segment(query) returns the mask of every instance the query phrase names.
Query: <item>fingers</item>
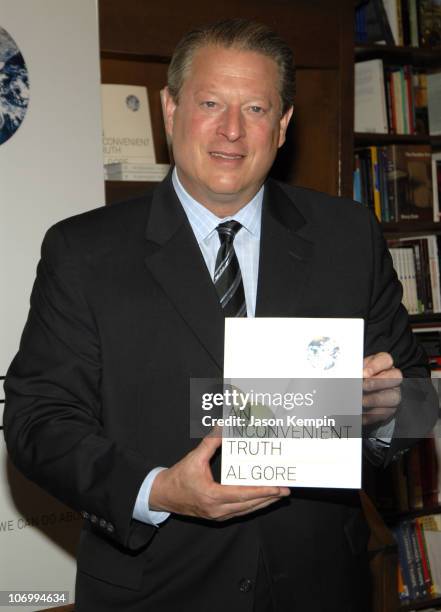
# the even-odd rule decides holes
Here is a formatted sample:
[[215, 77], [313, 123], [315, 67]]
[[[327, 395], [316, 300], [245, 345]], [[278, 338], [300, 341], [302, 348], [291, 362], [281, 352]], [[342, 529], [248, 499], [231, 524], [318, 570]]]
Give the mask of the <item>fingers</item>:
[[363, 391], [367, 393], [368, 392], [377, 391], [390, 388], [397, 387], [402, 383], [403, 377], [401, 371], [395, 368], [393, 368], [387, 372], [381, 373], [373, 378], [364, 379], [362, 387]]
[[401, 390], [399, 386], [394, 388], [384, 389], [377, 392], [369, 393], [364, 393], [362, 398], [362, 402], [363, 408], [393, 407], [397, 407], [401, 401]]
[[389, 353], [381, 352], [376, 354], [368, 356], [364, 359], [363, 366], [363, 377], [367, 378], [372, 377], [377, 375], [381, 372], [390, 370], [393, 366], [393, 361], [392, 357]]
[[240, 509], [239, 505], [234, 507], [234, 509], [230, 507], [231, 512], [215, 520], [221, 521], [225, 521], [234, 518], [246, 515], [257, 511], [267, 507], [277, 502], [281, 498], [272, 498], [265, 500], [258, 503], [245, 509]]
[[[209, 492], [210, 500], [206, 505], [206, 513], [204, 517], [214, 520], [221, 521], [237, 516], [241, 516], [267, 506], [285, 497], [291, 493], [288, 487], [264, 487], [230, 486], [220, 485], [216, 483]], [[229, 491], [233, 488], [233, 492]]]
[[213, 483], [211, 490], [211, 494], [215, 497], [219, 503], [224, 504], [240, 502], [243, 503], [250, 501], [257, 501], [270, 498], [287, 496], [291, 493], [288, 487], [263, 487], [245, 486], [221, 485], [217, 483]]
[[210, 434], [203, 438], [195, 450], [201, 460], [208, 462], [212, 458], [216, 451], [222, 444], [222, 435], [217, 436], [216, 432]]

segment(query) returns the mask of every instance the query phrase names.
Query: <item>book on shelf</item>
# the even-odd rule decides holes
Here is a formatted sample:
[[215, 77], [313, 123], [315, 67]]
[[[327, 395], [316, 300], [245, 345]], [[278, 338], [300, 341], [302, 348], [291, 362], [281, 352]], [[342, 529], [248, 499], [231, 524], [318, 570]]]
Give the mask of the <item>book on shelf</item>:
[[155, 157], [150, 112], [146, 87], [132, 85], [110, 84], [101, 85], [102, 103], [104, 165], [118, 162], [147, 163], [155, 163]]
[[385, 92], [384, 81], [384, 71], [382, 59], [369, 60], [355, 63], [355, 115], [354, 128], [356, 132], [388, 133], [388, 127]]
[[434, 220], [432, 185], [432, 166], [431, 149], [429, 145], [394, 145], [387, 146], [387, 154], [391, 165], [388, 177], [390, 183], [394, 183], [393, 192], [396, 196], [395, 206], [397, 220], [428, 221]]
[[392, 32], [393, 38], [393, 44], [397, 45], [402, 44], [400, 41], [399, 15], [398, 12], [398, 4], [400, 0], [383, 0], [383, 2], [389, 24]]

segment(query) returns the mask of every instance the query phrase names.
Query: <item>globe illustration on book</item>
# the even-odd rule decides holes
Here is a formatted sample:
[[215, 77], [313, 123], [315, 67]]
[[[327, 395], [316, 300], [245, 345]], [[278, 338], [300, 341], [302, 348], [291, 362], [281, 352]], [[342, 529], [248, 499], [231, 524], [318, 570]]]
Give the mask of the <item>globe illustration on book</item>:
[[135, 112], [139, 110], [140, 105], [140, 101], [138, 97], [132, 94], [126, 97], [126, 104], [129, 109]]
[[307, 351], [307, 358], [310, 363], [315, 369], [324, 370], [328, 370], [335, 366], [336, 361], [340, 352], [340, 348], [335, 341], [328, 337], [324, 336], [315, 338], [308, 344]]
[[10, 139], [20, 127], [25, 117], [29, 102], [29, 81], [27, 68], [23, 57], [16, 43], [7, 31], [0, 26], [0, 145], [4, 143]]

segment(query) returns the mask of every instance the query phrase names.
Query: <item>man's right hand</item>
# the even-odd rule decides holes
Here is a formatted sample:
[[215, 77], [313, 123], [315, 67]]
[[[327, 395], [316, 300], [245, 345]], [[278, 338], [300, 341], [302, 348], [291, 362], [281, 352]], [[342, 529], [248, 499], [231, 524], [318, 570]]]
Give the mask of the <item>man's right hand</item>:
[[161, 471], [154, 480], [149, 499], [149, 509], [155, 511], [163, 511], [219, 521], [224, 521], [234, 517], [241, 516], [263, 508], [290, 494], [290, 489], [286, 487], [248, 486], [221, 485], [214, 481], [211, 470], [210, 461], [222, 441], [221, 437], [209, 436], [201, 440], [200, 444], [180, 461], [168, 469]]

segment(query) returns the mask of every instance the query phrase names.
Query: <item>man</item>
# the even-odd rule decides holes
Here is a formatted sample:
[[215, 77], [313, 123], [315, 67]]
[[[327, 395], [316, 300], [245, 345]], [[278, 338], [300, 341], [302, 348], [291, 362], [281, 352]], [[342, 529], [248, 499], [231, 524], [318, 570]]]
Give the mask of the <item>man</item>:
[[165, 107], [168, 133], [172, 136], [175, 170], [152, 194], [138, 200], [74, 217], [53, 227], [45, 238], [29, 315], [19, 352], [8, 373], [5, 433], [12, 460], [31, 479], [82, 513], [86, 520], [79, 547], [76, 598], [76, 612], [249, 610], [361, 611], [366, 603], [366, 545], [368, 533], [356, 491], [290, 490], [286, 488], [220, 486], [212, 476], [219, 468], [218, 438], [189, 439], [189, 379], [222, 377], [224, 315], [364, 317], [366, 324], [365, 376], [400, 380], [401, 373], [416, 375], [425, 373], [424, 359], [408, 329], [399, 286], [377, 224], [365, 209], [350, 202], [266, 180], [278, 148], [282, 145], [293, 110], [294, 73], [291, 52], [286, 44], [264, 26], [234, 19], [190, 33], [179, 43], [170, 66]]

